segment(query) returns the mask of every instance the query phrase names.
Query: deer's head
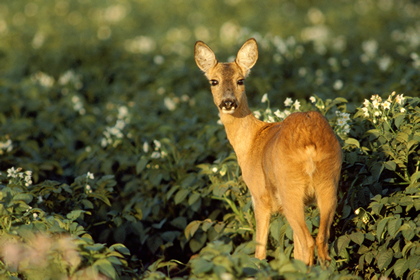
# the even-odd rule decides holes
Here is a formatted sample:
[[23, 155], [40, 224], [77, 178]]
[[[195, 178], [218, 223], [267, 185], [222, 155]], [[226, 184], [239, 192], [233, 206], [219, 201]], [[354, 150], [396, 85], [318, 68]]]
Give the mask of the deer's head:
[[213, 97], [215, 103], [221, 113], [234, 115], [237, 112], [249, 111], [246, 98], [244, 81], [245, 79], [256, 62], [258, 57], [258, 48], [255, 39], [251, 38], [245, 42], [238, 52], [237, 56], [234, 62], [226, 63], [220, 63], [218, 62], [214, 53], [204, 42], [200, 41], [196, 42], [195, 47], [195, 60], [199, 68], [204, 72], [210, 83]]

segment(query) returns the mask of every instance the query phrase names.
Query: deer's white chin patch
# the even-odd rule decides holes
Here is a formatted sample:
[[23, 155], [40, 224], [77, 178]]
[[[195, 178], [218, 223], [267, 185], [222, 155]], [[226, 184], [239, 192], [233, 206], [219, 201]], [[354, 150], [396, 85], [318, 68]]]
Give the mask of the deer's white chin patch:
[[222, 113], [227, 114], [233, 114], [235, 112], [235, 108], [230, 108], [232, 109], [228, 110], [224, 108], [220, 111], [222, 111]]

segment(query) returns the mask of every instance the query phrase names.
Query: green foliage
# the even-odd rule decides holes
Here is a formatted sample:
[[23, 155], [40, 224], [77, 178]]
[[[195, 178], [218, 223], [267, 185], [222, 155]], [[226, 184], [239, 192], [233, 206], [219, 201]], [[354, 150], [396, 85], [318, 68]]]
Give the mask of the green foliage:
[[[278, 279], [377, 279], [384, 276], [394, 279], [419, 279], [419, 264], [420, 114], [418, 5], [413, 1], [266, 1], [257, 5], [250, 0], [184, 1], [45, 1], [7, 1], [0, 6], [0, 278], [11, 279], [203, 279], [269, 278]], [[281, 120], [294, 111], [318, 110], [327, 117], [343, 146], [344, 161], [339, 193], [339, 203], [330, 238], [330, 254], [333, 259], [328, 268], [317, 265], [310, 268], [293, 259], [293, 233], [283, 216], [274, 216], [271, 220], [267, 262], [253, 259], [255, 222], [249, 193], [241, 177], [241, 172], [212, 103], [207, 83], [195, 65], [192, 54], [195, 40], [203, 40], [211, 45], [222, 60], [236, 51], [236, 47], [250, 37], [256, 37], [260, 50], [259, 60], [247, 82], [249, 102], [260, 119], [271, 122]], [[306, 223], [315, 236], [319, 227], [318, 209], [308, 207]]]
[[131, 253], [123, 244], [115, 244], [109, 247], [95, 242], [82, 224], [90, 221], [86, 216], [92, 213], [82, 209], [86, 208], [96, 211], [102, 203], [109, 206], [109, 200], [102, 192], [103, 187], [107, 185], [110, 178], [101, 178], [93, 188], [87, 183], [93, 180], [93, 175], [89, 174], [76, 178], [75, 182], [70, 186], [48, 181], [34, 186], [32, 185], [31, 172], [18, 169], [10, 168], [7, 175], [9, 179], [7, 185], [0, 185], [1, 236], [0, 241], [2, 260], [0, 264], [0, 272], [2, 276], [15, 277], [22, 276], [28, 279], [55, 279], [66, 276], [76, 279], [86, 279], [83, 277], [98, 277], [102, 275], [112, 279], [118, 279], [127, 265], [126, 257]]

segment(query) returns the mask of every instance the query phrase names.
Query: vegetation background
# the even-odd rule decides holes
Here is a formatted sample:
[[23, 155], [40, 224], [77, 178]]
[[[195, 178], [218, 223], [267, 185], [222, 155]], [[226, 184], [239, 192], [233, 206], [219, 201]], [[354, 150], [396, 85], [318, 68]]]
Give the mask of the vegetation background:
[[[420, 4], [414, 0], [262, 1], [240, 0], [195, 1], [191, 0], [126, 0], [116, 1], [82, 0], [18, 0], [0, 2], [0, 276], [4, 279], [276, 279], [420, 279], [420, 198], [420, 108]], [[292, 231], [281, 215], [272, 218], [267, 261], [253, 259], [254, 220], [250, 198], [222, 126], [217, 123], [217, 111], [213, 104], [207, 82], [193, 62], [193, 47], [196, 40], [202, 40], [210, 45], [222, 61], [231, 60], [239, 47], [250, 36], [259, 41], [260, 57], [246, 83], [251, 106], [260, 118], [269, 121], [280, 120], [295, 110], [318, 110], [325, 114], [341, 140], [345, 157], [339, 194], [339, 205], [332, 230], [330, 252], [333, 260], [328, 268], [317, 265], [310, 268], [292, 258]], [[316, 208], [308, 208], [307, 224], [313, 234], [317, 233], [318, 221]]]

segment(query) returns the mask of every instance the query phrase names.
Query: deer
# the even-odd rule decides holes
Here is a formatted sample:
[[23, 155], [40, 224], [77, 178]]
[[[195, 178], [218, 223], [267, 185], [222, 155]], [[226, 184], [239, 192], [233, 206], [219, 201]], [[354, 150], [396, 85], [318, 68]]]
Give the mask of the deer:
[[[275, 213], [283, 214], [293, 230], [293, 257], [312, 267], [314, 263], [315, 243], [320, 264], [329, 264], [328, 241], [337, 203], [337, 192], [342, 162], [342, 150], [338, 140], [327, 120], [321, 113], [314, 111], [293, 113], [280, 122], [267, 123], [256, 118], [249, 108], [245, 91], [245, 80], [258, 59], [258, 47], [255, 38], [246, 41], [239, 50], [234, 62], [219, 62], [211, 48], [201, 41], [195, 42], [194, 55], [196, 64], [209, 81], [214, 102], [219, 111], [220, 119], [225, 129], [227, 137], [236, 155], [243, 179], [251, 195], [256, 224], [255, 237], [255, 257], [262, 260], [267, 258], [267, 243], [271, 216]], [[320, 223], [316, 240], [312, 237], [305, 222], [305, 207], [314, 202], [319, 209]]]

